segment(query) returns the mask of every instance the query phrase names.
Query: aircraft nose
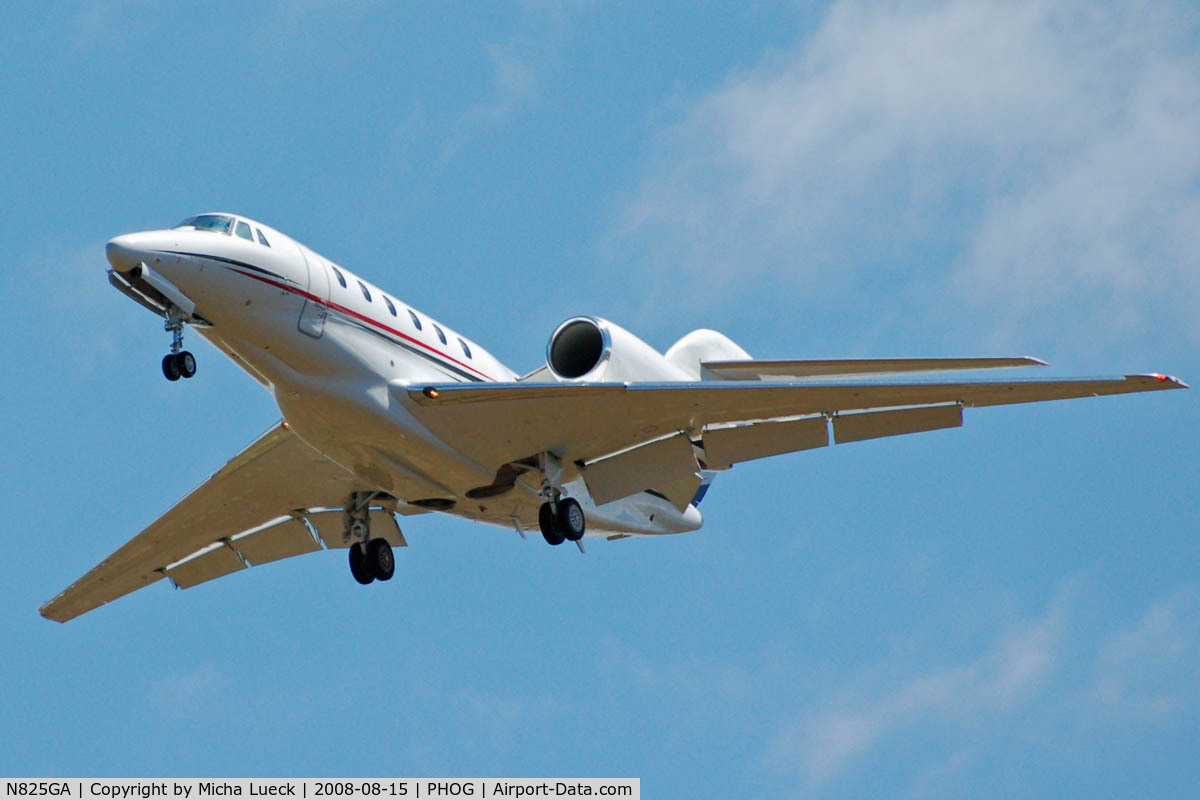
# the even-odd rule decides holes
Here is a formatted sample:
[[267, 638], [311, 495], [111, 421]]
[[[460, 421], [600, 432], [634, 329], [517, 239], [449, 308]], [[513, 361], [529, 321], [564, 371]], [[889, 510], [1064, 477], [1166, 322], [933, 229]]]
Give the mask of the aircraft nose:
[[113, 268], [119, 272], [128, 272], [145, 259], [141, 250], [137, 247], [134, 238], [136, 234], [127, 234], [112, 238], [106, 245], [106, 257]]

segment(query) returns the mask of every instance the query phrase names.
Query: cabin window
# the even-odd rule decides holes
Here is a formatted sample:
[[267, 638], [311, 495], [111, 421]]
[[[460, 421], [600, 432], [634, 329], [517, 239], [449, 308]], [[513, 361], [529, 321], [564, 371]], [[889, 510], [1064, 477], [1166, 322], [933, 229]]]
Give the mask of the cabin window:
[[397, 313], [394, 305], [392, 301], [385, 295], [382, 296], [389, 311], [392, 316], [395, 317]]
[[342, 272], [335, 266], [331, 264], [330, 266], [334, 273], [339, 283], [343, 288], [347, 288], [347, 283], [345, 278]]
[[270, 247], [269, 242], [260, 229], [255, 229], [257, 235], [258, 241], [265, 246]]
[[461, 347], [464, 354], [467, 358], [471, 358], [472, 356], [470, 349], [467, 344], [463, 339], [459, 338], [458, 337], [458, 341]]
[[436, 332], [438, 337], [442, 344], [447, 344], [447, 340], [445, 335], [441, 328], [435, 323], [434, 328]]
[[422, 330], [422, 324], [419, 318], [410, 308], [408, 312], [412, 320], [415, 329], [419, 331]]
[[369, 291], [364, 283], [360, 280], [357, 282], [364, 297], [368, 302], [372, 302], [372, 297]]

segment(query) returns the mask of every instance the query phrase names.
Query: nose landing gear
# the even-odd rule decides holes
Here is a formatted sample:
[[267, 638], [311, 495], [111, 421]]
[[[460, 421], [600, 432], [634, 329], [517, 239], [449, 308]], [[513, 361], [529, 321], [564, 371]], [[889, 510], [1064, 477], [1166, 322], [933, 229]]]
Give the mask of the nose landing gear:
[[196, 359], [189, 351], [182, 350], [183, 329], [184, 319], [182, 312], [173, 305], [168, 311], [164, 329], [172, 334], [171, 352], [162, 359], [162, 371], [167, 380], [175, 381], [181, 378], [192, 378], [196, 372]]

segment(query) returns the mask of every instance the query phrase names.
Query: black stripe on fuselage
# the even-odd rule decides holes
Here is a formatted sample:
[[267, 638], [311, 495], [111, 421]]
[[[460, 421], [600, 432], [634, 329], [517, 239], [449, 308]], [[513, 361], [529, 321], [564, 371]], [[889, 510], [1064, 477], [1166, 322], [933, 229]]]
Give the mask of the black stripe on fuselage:
[[[474, 375], [450, 363], [410, 345], [402, 339], [398, 339], [386, 331], [377, 329], [366, 324], [353, 316], [334, 307], [327, 301], [317, 300], [315, 296], [310, 300], [307, 293], [297, 289], [291, 292], [300, 294], [308, 302], [318, 302], [326, 308], [327, 314], [336, 313], [343, 322], [375, 335], [394, 345], [423, 358], [472, 382], [485, 382], [485, 379]], [[177, 253], [202, 258], [211, 258], [267, 275], [275, 276], [276, 274], [242, 262], [201, 254]], [[235, 274], [238, 270], [230, 268]]]
[[428, 353], [422, 351], [401, 340], [396, 339], [386, 332], [373, 328], [362, 322], [341, 312], [331, 308], [329, 312], [338, 314], [340, 321], [375, 335], [390, 343], [427, 360], [462, 377], [471, 382], [485, 382], [482, 378], [473, 375], [451, 364], [445, 362]]
[[265, 275], [270, 276], [284, 282], [298, 285], [297, 282], [275, 272], [270, 271], [249, 263], [225, 257], [209, 254], [170, 250], [161, 252], [177, 255], [213, 260], [240, 267]]

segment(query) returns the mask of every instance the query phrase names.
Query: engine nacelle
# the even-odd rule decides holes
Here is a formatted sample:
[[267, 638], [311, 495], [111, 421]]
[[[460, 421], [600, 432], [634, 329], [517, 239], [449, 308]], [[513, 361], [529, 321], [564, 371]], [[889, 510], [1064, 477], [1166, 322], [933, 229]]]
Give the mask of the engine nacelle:
[[693, 376], [640, 339], [619, 326], [602, 318], [580, 316], [569, 319], [558, 326], [547, 344], [547, 365], [554, 376], [560, 381], [599, 382], [635, 382], [653, 381], [674, 382], [695, 380]]

